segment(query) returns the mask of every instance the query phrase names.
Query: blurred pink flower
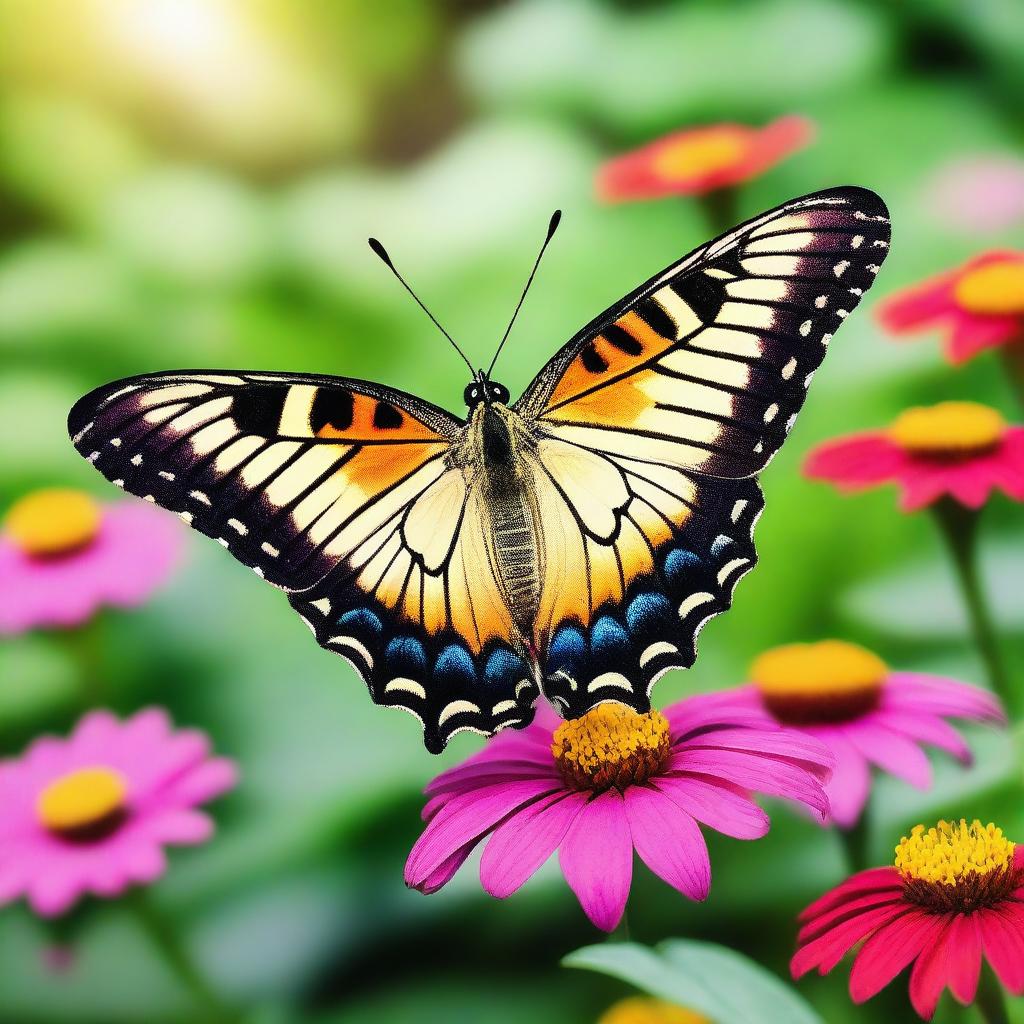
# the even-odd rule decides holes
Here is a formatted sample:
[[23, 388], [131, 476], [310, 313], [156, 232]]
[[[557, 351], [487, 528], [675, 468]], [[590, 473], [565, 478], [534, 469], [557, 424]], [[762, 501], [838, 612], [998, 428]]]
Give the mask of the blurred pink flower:
[[179, 526], [168, 513], [136, 500], [101, 506], [82, 492], [68, 489], [47, 489], [29, 493], [9, 510], [0, 535], [0, 635], [17, 634], [36, 627], [71, 627], [83, 623], [102, 605], [128, 607], [140, 604], [167, 579], [177, 561], [181, 545]]
[[37, 914], [51, 917], [67, 910], [85, 893], [114, 898], [132, 884], [150, 884], [166, 870], [164, 845], [200, 844], [212, 835], [212, 820], [194, 808], [234, 787], [237, 772], [231, 761], [211, 756], [207, 737], [194, 729], [174, 732], [165, 710], [147, 709], [122, 722], [104, 710], [86, 713], [67, 740], [45, 735], [33, 742], [19, 759], [0, 762], [0, 905], [24, 895]]
[[1024, 219], [1024, 161], [1011, 155], [960, 157], [939, 169], [925, 189], [926, 204], [934, 218], [967, 233], [982, 233], [1003, 230]]
[[862, 647], [844, 641], [830, 640], [812, 644], [793, 644], [770, 649], [757, 658], [751, 669], [752, 684], [728, 692], [738, 705], [764, 714], [776, 724], [799, 730], [823, 743], [836, 758], [833, 774], [825, 786], [834, 823], [847, 830], [858, 822], [870, 794], [872, 765], [922, 790], [931, 787], [932, 767], [920, 746], [931, 745], [946, 751], [966, 765], [973, 759], [967, 744], [945, 719], [956, 718], [1002, 725], [1007, 721], [997, 698], [985, 690], [939, 676], [891, 671], [879, 657]]
[[596, 184], [599, 197], [609, 202], [650, 199], [673, 195], [702, 195], [715, 190], [740, 184], [758, 176], [793, 153], [807, 146], [814, 137], [814, 124], [801, 116], [791, 115], [780, 118], [760, 129], [727, 122], [673, 132], [632, 151], [606, 161], [599, 169]]
[[758, 839], [769, 830], [769, 818], [750, 798], [753, 790], [803, 803], [823, 817], [829, 809], [822, 785], [829, 775], [832, 757], [817, 740], [774, 726], [764, 715], [716, 695], [703, 695], [642, 715], [618, 704], [601, 704], [579, 719], [562, 722], [551, 711], [539, 707], [536, 721], [521, 732], [499, 734], [479, 753], [437, 777], [427, 788], [426, 828], [409, 855], [405, 874], [407, 884], [429, 894], [447, 884], [475, 847], [487, 838], [480, 868], [482, 886], [500, 899], [516, 892], [557, 849], [563, 875], [593, 924], [611, 932], [621, 919], [630, 889], [634, 848], [653, 873], [691, 899], [704, 900], [712, 879], [708, 852], [698, 822], [737, 839]]
[[1013, 344], [1024, 344], [1024, 252], [1009, 250], [995, 250], [981, 254], [960, 267], [894, 293], [877, 306], [877, 315], [882, 326], [896, 336], [931, 330], [944, 330], [946, 334], [946, 356], [951, 363], [960, 364], [988, 349]]
[[902, 491], [901, 510], [911, 512], [928, 505], [947, 495], [965, 507], [976, 509], [985, 504], [993, 490], [1000, 490], [1016, 501], [1024, 501], [1024, 427], [1008, 425], [996, 410], [971, 402], [944, 402], [935, 406], [907, 409], [887, 430], [869, 431], [825, 442], [810, 451], [803, 469], [808, 478], [830, 482], [844, 492], [858, 491], [894, 481]]

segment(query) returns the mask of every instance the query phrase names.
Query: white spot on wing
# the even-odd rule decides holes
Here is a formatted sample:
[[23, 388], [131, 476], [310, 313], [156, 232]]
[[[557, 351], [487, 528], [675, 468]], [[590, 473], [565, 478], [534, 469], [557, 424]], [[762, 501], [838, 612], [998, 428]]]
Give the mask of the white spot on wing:
[[425, 701], [427, 695], [424, 687], [419, 683], [413, 680], [402, 677], [397, 677], [388, 682], [384, 689], [385, 693], [392, 692], [404, 692], [409, 693]]
[[456, 715], [464, 713], [479, 713], [481, 708], [469, 701], [463, 700], [457, 700], [449, 703], [442, 711], [438, 719], [438, 725], [440, 726]]
[[680, 605], [678, 610], [680, 617], [685, 618], [694, 610], [703, 605], [714, 601], [715, 597], [711, 593], [703, 592], [698, 592], [686, 598]]
[[587, 685], [587, 692], [593, 692], [599, 689], [610, 687], [631, 691], [632, 687], [628, 679], [620, 673], [614, 672], [606, 672], [596, 677]]
[[678, 653], [678, 648], [673, 644], [663, 641], [659, 641], [649, 646], [644, 650], [639, 659], [639, 664], [642, 669], [653, 659], [663, 654], [669, 654]]
[[372, 669], [374, 662], [372, 656], [365, 646], [358, 641], [351, 637], [343, 636], [331, 637], [328, 642], [333, 645], [344, 646], [356, 651], [362, 656], [368, 666]]

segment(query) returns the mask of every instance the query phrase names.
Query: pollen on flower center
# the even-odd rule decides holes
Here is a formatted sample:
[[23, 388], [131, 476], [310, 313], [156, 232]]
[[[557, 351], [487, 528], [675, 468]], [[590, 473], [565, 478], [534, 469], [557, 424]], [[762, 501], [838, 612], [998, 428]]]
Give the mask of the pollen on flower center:
[[731, 133], [727, 134], [719, 131], [692, 135], [666, 144], [654, 157], [652, 163], [655, 174], [667, 179], [694, 177], [718, 171], [731, 166], [745, 155], [747, 148], [746, 140], [741, 136]]
[[815, 643], [785, 645], [768, 650], [759, 656], [751, 666], [750, 677], [768, 708], [780, 720], [793, 723], [830, 722], [848, 720], [871, 710], [877, 702], [881, 687], [888, 671], [886, 664], [872, 652], [858, 645], [838, 640], [826, 640]]
[[1024, 260], [1011, 260], [990, 263], [967, 272], [957, 282], [954, 288], [954, 298], [958, 305], [967, 312], [992, 315], [1011, 315], [1024, 313]]
[[73, 489], [53, 488], [32, 492], [15, 503], [8, 512], [4, 524], [5, 532], [22, 551], [35, 557], [54, 557], [82, 548], [94, 538], [100, 526], [101, 512], [96, 502], [85, 493]]
[[124, 778], [117, 772], [105, 767], [88, 767], [73, 771], [53, 781], [41, 793], [35, 806], [39, 821], [49, 831], [65, 837], [89, 836], [118, 820], [125, 807], [127, 788]]
[[898, 446], [911, 453], [948, 458], [958, 458], [981, 453], [995, 448], [1002, 440], [1007, 428], [1006, 422], [999, 412], [987, 406], [972, 402], [950, 401], [927, 407], [917, 407], [906, 410], [895, 420], [889, 430], [889, 436]]
[[669, 753], [671, 741], [668, 719], [656, 709], [642, 715], [620, 704], [600, 704], [578, 719], [563, 722], [554, 733], [551, 749], [563, 777], [568, 784], [578, 789], [602, 790], [614, 787], [622, 789], [631, 784], [644, 782], [660, 769]]
[[895, 865], [902, 877], [907, 898], [933, 910], [966, 912], [989, 905], [1006, 897], [1021, 881], [1014, 860], [1015, 844], [1006, 839], [1001, 829], [990, 823], [984, 826], [978, 818], [969, 823], [964, 818], [957, 822], [939, 821], [937, 825], [926, 830], [924, 825], [916, 825], [909, 836], [904, 836], [896, 849]]

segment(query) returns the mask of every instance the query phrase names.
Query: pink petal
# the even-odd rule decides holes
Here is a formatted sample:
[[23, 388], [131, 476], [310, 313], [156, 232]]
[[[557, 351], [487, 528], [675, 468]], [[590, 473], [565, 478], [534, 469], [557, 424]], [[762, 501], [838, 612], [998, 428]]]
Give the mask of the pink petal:
[[1006, 718], [999, 701], [993, 694], [980, 688], [947, 678], [923, 674], [900, 672], [889, 676], [882, 693], [881, 708], [904, 711], [914, 715], [926, 712], [937, 715], [1005, 724]]
[[692, 733], [711, 727], [736, 726], [752, 726], [764, 728], [777, 728], [776, 722], [766, 711], [754, 688], [748, 686], [720, 692], [693, 696], [664, 709], [663, 713], [669, 721], [674, 744], [685, 742]]
[[896, 868], [890, 866], [870, 869], [855, 874], [811, 904], [800, 913], [798, 920], [809, 921], [848, 900], [874, 892], [902, 891], [902, 880]]
[[[980, 926], [982, 942], [985, 955], [1002, 984], [1014, 995], [1024, 995], [1024, 905], [1018, 902], [980, 912]], [[1023, 848], [1018, 846], [1018, 852]]]
[[760, 838], [769, 832], [770, 820], [764, 811], [739, 791], [721, 782], [717, 783], [688, 776], [665, 776], [651, 780], [654, 787], [667, 795], [673, 802], [697, 821], [733, 838], [748, 840]]
[[559, 861], [564, 876], [587, 916], [596, 927], [607, 932], [613, 931], [619, 924], [629, 895], [632, 873], [633, 845], [622, 794], [615, 790], [610, 790], [598, 795], [588, 803], [574, 821], [560, 846]]
[[46, 917], [58, 916], [69, 908], [78, 898], [84, 890], [85, 884], [79, 873], [72, 864], [61, 868], [54, 864], [49, 870], [37, 872], [28, 882], [27, 891], [28, 900], [34, 911], [41, 916]]
[[819, 737], [832, 751], [836, 761], [831, 777], [825, 784], [825, 792], [829, 800], [831, 820], [842, 828], [851, 828], [861, 817], [870, 792], [871, 778], [867, 760], [847, 739], [843, 727], [822, 727], [816, 730]]
[[861, 1003], [872, 997], [888, 984], [921, 953], [922, 949], [931, 942], [943, 928], [943, 918], [918, 910], [912, 911], [884, 925], [868, 938], [857, 955], [850, 975], [849, 992], [854, 1003]]
[[868, 432], [829, 441], [814, 448], [804, 462], [803, 471], [808, 478], [831, 482], [844, 491], [856, 491], [895, 479], [903, 472], [907, 462], [905, 454], [881, 432]]
[[723, 749], [779, 756], [794, 762], [799, 762], [815, 775], [827, 776], [835, 759], [824, 744], [812, 736], [794, 729], [775, 729], [768, 731], [761, 729], [731, 729], [711, 729], [676, 746], [688, 749]]
[[880, 927], [912, 911], [903, 903], [895, 902], [873, 908], [844, 921], [812, 940], [800, 946], [790, 962], [791, 973], [796, 980], [815, 967], [822, 976], [832, 970], [853, 946]]
[[664, 794], [646, 786], [629, 786], [623, 797], [633, 843], [641, 859], [656, 875], [691, 899], [703, 901], [709, 890], [711, 877], [709, 857], [704, 839], [694, 819]]
[[546, 764], [535, 760], [512, 760], [508, 759], [467, 762], [438, 776], [424, 790], [430, 796], [451, 792], [458, 792], [494, 783], [504, 778], [547, 778], [557, 782], [559, 775], [549, 752]]
[[213, 822], [207, 814], [193, 810], [176, 810], [159, 814], [148, 824], [147, 831], [155, 841], [173, 845], [194, 845], [204, 842], [210, 838], [214, 830]]
[[558, 847], [587, 800], [587, 795], [580, 792], [557, 792], [539, 800], [506, 819], [493, 833], [487, 843], [481, 860], [480, 871], [481, 884], [486, 891], [497, 898], [505, 898], [521, 887]]
[[948, 941], [951, 925], [951, 918], [942, 917], [944, 926], [936, 937], [922, 952], [915, 963], [910, 978], [910, 998], [915, 1011], [926, 1020], [931, 1020], [948, 979]]
[[447, 860], [462, 847], [477, 841], [504, 818], [526, 804], [553, 791], [555, 787], [549, 782], [542, 780], [518, 780], [499, 783], [454, 796], [438, 812], [428, 824], [410, 852], [405, 869], [405, 884], [417, 888]]
[[475, 845], [474, 841], [456, 851], [423, 880], [417, 888], [426, 896], [439, 890], [448, 883], [469, 856]]
[[987, 349], [1000, 346], [1012, 340], [1021, 333], [1020, 319], [1010, 316], [995, 316], [972, 314], [957, 309], [953, 316], [951, 333], [947, 345], [947, 351], [950, 361], [955, 365], [965, 362]]
[[932, 769], [927, 757], [913, 741], [873, 723], [870, 719], [861, 719], [847, 727], [845, 734], [851, 743], [866, 759], [885, 771], [920, 789], [930, 788], [932, 781]]
[[876, 312], [879, 321], [885, 329], [895, 334], [930, 328], [942, 322], [955, 308], [951, 292], [959, 275], [955, 273], [946, 273], [915, 286], [896, 293], [879, 303]]
[[238, 772], [235, 763], [225, 758], [214, 758], [188, 770], [183, 776], [171, 782], [160, 791], [162, 795], [181, 803], [192, 804], [204, 803], [221, 795], [234, 787], [238, 778]]
[[948, 958], [949, 986], [955, 998], [966, 1006], [974, 1002], [979, 982], [982, 963], [982, 943], [977, 914], [960, 914], [953, 920], [948, 939]]
[[898, 733], [920, 743], [925, 743], [948, 752], [964, 764], [969, 764], [973, 758], [967, 744], [957, 731], [942, 719], [925, 713], [914, 714], [882, 709], [871, 714], [871, 720], [892, 732]]

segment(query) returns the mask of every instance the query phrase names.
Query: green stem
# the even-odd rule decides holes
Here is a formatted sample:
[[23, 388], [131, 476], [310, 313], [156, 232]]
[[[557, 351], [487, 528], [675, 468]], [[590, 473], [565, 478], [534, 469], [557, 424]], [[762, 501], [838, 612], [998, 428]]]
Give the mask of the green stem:
[[145, 890], [139, 889], [132, 892], [126, 901], [133, 911], [139, 924], [172, 972], [190, 992], [200, 1010], [200, 1016], [194, 1018], [198, 1024], [236, 1024], [241, 1018], [240, 1013], [224, 1002], [191, 954], [177, 928], [158, 905], [153, 902]]
[[1024, 407], [1024, 337], [1002, 346], [1001, 353], [1004, 365], [1009, 382], [1020, 404]]
[[697, 197], [703, 209], [712, 235], [717, 236], [725, 233], [738, 224], [738, 208], [739, 190], [735, 185], [711, 190]]
[[976, 998], [975, 1005], [982, 1020], [987, 1024], [1009, 1024], [1010, 1020], [1002, 990], [998, 982], [989, 968], [985, 966], [982, 973]]
[[869, 830], [866, 809], [855, 824], [848, 829], [838, 828], [836, 830], [841, 840], [850, 874], [857, 873], [871, 866], [869, 858]]
[[1001, 698], [1011, 719], [1016, 719], [1019, 710], [1017, 697], [1010, 683], [1009, 674], [1003, 661], [991, 615], [983, 590], [978, 569], [977, 542], [978, 511], [967, 508], [950, 498], [942, 498], [931, 507], [951, 555], [967, 613], [972, 637], [983, 662], [991, 689]]
[[107, 689], [105, 675], [103, 653], [103, 639], [101, 615], [97, 614], [92, 619], [76, 629], [66, 632], [67, 642], [75, 662], [77, 671], [80, 700], [86, 710], [103, 706], [107, 699]]

